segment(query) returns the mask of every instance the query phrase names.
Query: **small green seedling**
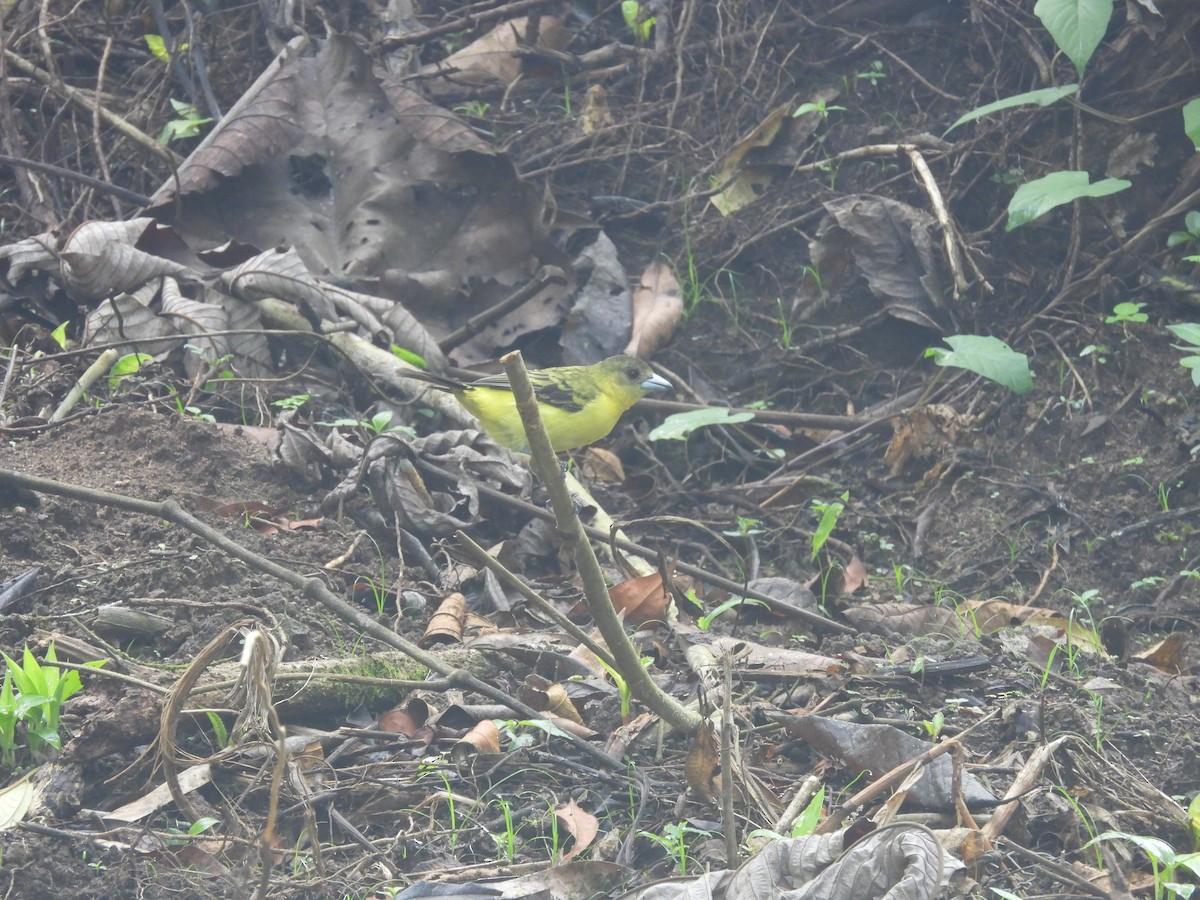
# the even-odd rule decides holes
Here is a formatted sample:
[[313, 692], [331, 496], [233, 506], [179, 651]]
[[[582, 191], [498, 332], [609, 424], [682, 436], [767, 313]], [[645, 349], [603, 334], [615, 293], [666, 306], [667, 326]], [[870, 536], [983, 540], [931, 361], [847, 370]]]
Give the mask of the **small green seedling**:
[[354, 427], [361, 428], [373, 435], [377, 436], [385, 434], [404, 434], [410, 436], [415, 436], [415, 430], [408, 426], [390, 424], [394, 414], [391, 410], [384, 410], [367, 419], [341, 418], [337, 419], [332, 422], [323, 422], [318, 424], [334, 427]]
[[[824, 802], [826, 788], [822, 785], [807, 804], [804, 810], [793, 822], [789, 837], [793, 839], [806, 836], [812, 834], [819, 823]], [[769, 829], [757, 829], [747, 834], [747, 840], [758, 838], [767, 838], [775, 840], [785, 839], [784, 835]]]
[[656, 21], [655, 16], [646, 16], [644, 7], [636, 0], [623, 0], [621, 7], [622, 16], [637, 43], [644, 43], [648, 41]]
[[214, 120], [210, 117], [202, 117], [194, 105], [171, 99], [170, 103], [179, 117], [168, 122], [158, 136], [159, 143], [166, 145], [174, 141], [199, 136], [201, 126], [209, 124]]
[[1200, 853], [1178, 854], [1170, 844], [1160, 838], [1114, 831], [1108, 831], [1098, 835], [1085, 845], [1085, 849], [1103, 841], [1124, 841], [1133, 844], [1141, 850], [1150, 862], [1154, 884], [1154, 900], [1165, 900], [1168, 890], [1172, 896], [1183, 898], [1191, 897], [1196, 885], [1179, 884], [1173, 880], [1177, 870], [1184, 869], [1194, 878], [1200, 876]]
[[1192, 323], [1181, 323], [1173, 325], [1168, 325], [1167, 329], [1177, 338], [1186, 343], [1182, 345], [1172, 345], [1175, 349], [1183, 351], [1186, 355], [1180, 360], [1181, 366], [1190, 371], [1194, 386], [1200, 387], [1200, 324]]
[[58, 345], [61, 350], [68, 350], [73, 342], [66, 337], [66, 330], [70, 321], [64, 321], [51, 332], [51, 339]]
[[925, 720], [921, 723], [932, 741], [936, 742], [939, 738], [944, 726], [945, 715], [943, 711], [939, 711], [929, 720]]
[[1113, 307], [1113, 313], [1104, 319], [1105, 324], [1144, 323], [1148, 321], [1148, 315], [1140, 311], [1148, 304], [1129, 302], [1120, 302]]
[[1184, 230], [1174, 231], [1168, 236], [1167, 243], [1168, 248], [1181, 247], [1187, 250], [1200, 249], [1200, 210], [1192, 210], [1185, 215]]
[[646, 831], [638, 831], [639, 835], [647, 838], [657, 844], [665, 850], [676, 860], [676, 867], [679, 875], [686, 875], [688, 857], [686, 843], [687, 835], [712, 836], [713, 832], [702, 829], [681, 822], [677, 824], [664, 824], [661, 835]]
[[812, 503], [814, 510], [820, 514], [820, 520], [817, 527], [812, 536], [810, 561], [815, 560], [831, 535], [833, 531], [849, 497], [849, 490], [841, 495], [840, 499], [828, 503], [813, 499]]
[[[19, 742], [18, 725], [24, 725], [24, 735], [29, 755], [35, 761], [48, 757], [52, 752], [61, 749], [59, 722], [62, 704], [83, 688], [78, 671], [64, 670], [49, 664], [57, 662], [53, 643], [48, 646], [43, 663], [39, 663], [26, 645], [20, 665], [6, 654], [2, 654], [6, 667], [3, 683], [0, 687], [0, 764], [9, 769], [14, 768], [18, 761]], [[104, 661], [86, 663], [94, 668], [103, 665]]]
[[110, 390], [115, 390], [122, 380], [138, 372], [144, 364], [153, 360], [151, 355], [144, 353], [132, 353], [120, 357], [109, 371], [108, 382]]
[[292, 395], [272, 402], [271, 405], [283, 410], [296, 410], [301, 408], [311, 400], [311, 395], [307, 393]]
[[793, 113], [793, 117], [799, 117], [809, 113], [817, 113], [823, 119], [827, 119], [830, 112], [837, 111], [843, 111], [847, 108], [837, 105], [828, 105], [823, 101], [809, 102], [802, 103]]
[[766, 607], [766, 603], [757, 599], [741, 597], [733, 597], [723, 602], [709, 612], [698, 617], [697, 624], [701, 630], [707, 632], [716, 618], [735, 608], [745, 605], [754, 605]]

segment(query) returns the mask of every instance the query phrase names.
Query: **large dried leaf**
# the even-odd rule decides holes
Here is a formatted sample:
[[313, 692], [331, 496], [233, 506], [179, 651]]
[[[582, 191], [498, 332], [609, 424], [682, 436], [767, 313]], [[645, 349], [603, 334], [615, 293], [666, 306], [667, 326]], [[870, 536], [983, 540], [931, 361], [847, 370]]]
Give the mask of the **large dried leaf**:
[[542, 192], [519, 180], [511, 163], [464, 139], [453, 115], [375, 77], [369, 58], [349, 39], [338, 37], [296, 48], [279, 59], [180, 168], [178, 198], [174, 178], [155, 195], [153, 210], [165, 220], [180, 214], [180, 228], [189, 242], [215, 244], [231, 238], [258, 247], [293, 247], [313, 277], [379, 279], [381, 284], [435, 284], [441, 300], [472, 278], [513, 280], [532, 268], [537, 248], [542, 247]]
[[792, 104], [786, 103], [775, 108], [745, 137], [741, 139], [724, 159], [716, 177], [717, 182], [723, 185], [722, 190], [710, 199], [710, 203], [723, 215], [727, 216], [754, 202], [765, 193], [766, 189], [783, 170], [780, 166], [761, 166], [748, 163], [747, 156], [757, 150], [768, 147], [775, 141], [788, 118]]
[[[140, 352], [160, 357], [184, 343], [196, 349], [183, 356], [188, 375], [194, 376], [208, 364], [227, 359], [229, 367], [242, 377], [260, 377], [272, 370], [266, 338], [257, 331], [262, 327], [255, 307], [213, 290], [201, 290], [202, 301], [185, 296], [173, 278], [163, 278], [160, 291], [158, 282], [150, 282], [133, 294], [124, 294], [105, 301], [89, 313], [84, 322], [83, 346], [121, 341], [132, 342], [121, 349], [126, 353]], [[152, 306], [157, 300], [160, 306], [157, 313]]]
[[60, 252], [61, 273], [71, 294], [81, 300], [97, 300], [136, 289], [154, 278], [166, 275], [183, 278], [194, 274], [186, 266], [147, 252], [137, 246], [147, 231], [158, 226], [154, 219], [143, 217], [121, 222], [90, 221], [78, 227], [67, 239]]
[[[736, 872], [727, 889], [726, 896], [740, 900], [765, 900], [781, 896], [782, 891], [789, 900], [883, 900], [930, 900], [938, 894], [942, 878], [944, 854], [936, 836], [927, 828], [906, 824], [883, 828], [867, 836], [840, 854], [831, 862], [825, 861], [839, 842], [825, 840], [834, 836], [811, 836], [776, 842], [763, 850]], [[797, 882], [804, 884], [799, 890], [786, 890]]]
[[631, 294], [627, 282], [627, 276], [615, 245], [605, 233], [599, 231], [593, 241], [580, 252], [572, 264], [575, 271], [582, 273], [580, 286], [564, 325], [561, 339], [564, 361], [570, 364], [588, 364], [618, 353], [628, 344], [632, 320]]
[[[935, 219], [928, 213], [890, 198], [858, 194], [840, 197], [823, 203], [830, 216], [823, 221], [817, 240], [810, 250], [815, 267], [824, 274], [842, 271], [847, 262], [864, 278], [872, 294], [892, 316], [939, 332], [943, 331], [944, 293], [940, 284], [938, 257], [935, 251], [937, 227]], [[835, 287], [826, 281], [826, 288]]]
[[[853, 772], [869, 771], [879, 776], [929, 750], [933, 745], [889, 725], [852, 723], [814, 715], [778, 719], [791, 735], [801, 738], [817, 751], [835, 760]], [[943, 755], [932, 760], [926, 768], [925, 775], [910, 789], [910, 797], [915, 805], [925, 810], [944, 811], [953, 809], [952, 762], [948, 755]], [[990, 807], [996, 803], [996, 798], [975, 775], [968, 773], [963, 776], [962, 789], [964, 800], [970, 808]]]
[[650, 623], [665, 622], [671, 597], [659, 573], [655, 572], [648, 575], [628, 579], [609, 589], [609, 595], [616, 610], [621, 613], [626, 621], [639, 627]]
[[579, 807], [574, 799], [570, 799], [566, 805], [555, 808], [554, 815], [574, 840], [570, 849], [562, 858], [560, 862], [566, 862], [585, 850], [592, 844], [599, 832], [599, 821], [595, 816]]

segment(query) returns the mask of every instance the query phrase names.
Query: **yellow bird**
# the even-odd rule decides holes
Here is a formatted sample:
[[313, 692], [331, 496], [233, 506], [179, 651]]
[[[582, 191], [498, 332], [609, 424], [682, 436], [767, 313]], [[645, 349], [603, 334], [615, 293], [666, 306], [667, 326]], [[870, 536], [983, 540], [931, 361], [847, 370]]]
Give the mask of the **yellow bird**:
[[[614, 356], [588, 366], [553, 367], [529, 373], [539, 405], [539, 411], [555, 452], [577, 448], [598, 441], [610, 432], [623, 413], [649, 392], [671, 390], [671, 383], [654, 373], [646, 362], [630, 356]], [[507, 378], [502, 374], [467, 383], [423, 372], [414, 372], [408, 376], [451, 394], [478, 419], [486, 432], [498, 443], [515, 450], [528, 452], [528, 443]]]

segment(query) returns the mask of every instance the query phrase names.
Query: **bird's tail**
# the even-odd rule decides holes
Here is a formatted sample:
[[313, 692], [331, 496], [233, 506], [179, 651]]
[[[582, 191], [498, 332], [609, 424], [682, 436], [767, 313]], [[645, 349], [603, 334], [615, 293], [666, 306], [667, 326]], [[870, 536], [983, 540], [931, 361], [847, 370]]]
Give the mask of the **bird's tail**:
[[405, 377], [428, 384], [436, 389], [453, 393], [462, 391], [466, 386], [463, 382], [435, 374], [414, 369], [403, 373]]

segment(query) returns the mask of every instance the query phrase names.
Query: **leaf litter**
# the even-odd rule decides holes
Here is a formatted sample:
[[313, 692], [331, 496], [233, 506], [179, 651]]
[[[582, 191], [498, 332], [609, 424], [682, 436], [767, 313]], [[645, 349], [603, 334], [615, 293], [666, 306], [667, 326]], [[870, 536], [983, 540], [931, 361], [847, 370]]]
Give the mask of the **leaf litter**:
[[[1175, 424], [1184, 385], [1168, 342], [1137, 331], [1094, 333], [1103, 313], [1049, 283], [1045, 242], [1000, 246], [996, 211], [941, 165], [958, 149], [926, 142], [924, 152], [971, 241], [948, 233], [929, 184], [905, 193], [819, 151], [881, 146], [873, 130], [824, 102], [797, 127], [779, 113], [822, 87], [771, 83], [748, 54], [788, 54], [816, 34], [846, 73], [836, 105], [952, 121], [962, 116], [961, 52], [992, 53], [949, 22], [944, 54], [911, 22], [874, 36], [878, 67], [839, 42], [865, 23], [782, 12], [765, 27], [740, 3], [726, 20], [690, 22], [674, 35], [680, 90], [643, 107], [651, 49], [616, 21], [567, 19], [587, 48], [561, 42], [564, 24], [541, 15], [489, 25], [490, 39], [399, 79], [347, 36], [303, 38], [235, 83], [252, 85], [171, 177], [140, 183], [154, 217], [118, 221], [94, 202], [72, 232], [18, 216], [30, 238], [5, 245], [5, 345], [36, 349], [3, 384], [4, 468], [143, 498], [226, 504], [224, 535], [350, 595], [363, 611], [513, 697], [505, 707], [371, 645], [300, 592], [162, 521], [4, 486], [0, 577], [23, 583], [0, 630], [6, 651], [53, 639], [78, 662], [106, 657], [135, 683], [93, 675], [67, 708], [65, 752], [36, 769], [37, 793], [12, 783], [3, 849], [22, 890], [65, 879], [76, 896], [124, 895], [131, 884], [168, 884], [175, 894], [428, 896], [451, 892], [612, 896], [645, 873], [706, 877], [632, 887], [630, 896], [935, 896], [991, 887], [1046, 893], [1123, 878], [1147, 886], [1135, 860], [1087, 851], [1098, 827], [1188, 844], [1186, 802], [1196, 783], [1192, 589], [1186, 558], [1190, 452]], [[656, 326], [636, 336], [703, 394], [751, 404], [666, 443], [646, 441], [650, 412], [613, 435], [621, 480], [597, 488], [638, 541], [748, 584], [780, 573], [805, 579], [814, 502], [852, 494], [809, 586], [820, 611], [743, 603], [700, 627], [659, 578], [637, 649], [654, 678], [713, 717], [706, 735], [661, 735], [596, 653], [570, 577], [525, 467], [497, 450], [453, 408], [405, 390], [393, 343], [434, 368], [491, 358], [516, 342], [551, 359], [556, 340], [580, 358], [631, 333], [625, 265], [636, 264]], [[1034, 334], [1035, 392], [1019, 401], [917, 368], [922, 350], [969, 312], [1009, 337]], [[75, 340], [155, 357], [57, 428], [47, 422], [80, 362], [51, 345], [50, 328], [73, 317]], [[817, 835], [784, 837], [739, 861], [717, 836], [732, 818], [765, 828], [809, 774], [832, 788]], [[833, 427], [790, 460], [782, 434], [751, 427], [772, 408], [875, 418], [865, 431]], [[663, 162], [692, 177], [699, 158], [741, 190], [726, 216], [698, 216], [702, 197], [663, 186]], [[465, 527], [539, 589], [560, 619], [464, 560], [450, 536]], [[572, 306], [586, 224], [571, 209], [592, 213], [610, 246], [589, 308]], [[606, 79], [606, 118], [584, 130], [570, 122], [573, 65]], [[546, 264], [571, 276], [481, 328], [475, 317]], [[1108, 59], [1115, 72], [1161, 61], [1176, 76], [1178, 39], [1128, 20], [1122, 40], [1160, 41], [1157, 53]], [[1087, 243], [1075, 261], [1120, 298], [1137, 280]], [[968, 311], [945, 302], [962, 250], [978, 276]], [[889, 399], [919, 395], [886, 457]], [[666, 160], [655, 137], [660, 114], [690, 142]], [[984, 116], [963, 146], [991, 153], [998, 136]], [[416, 734], [377, 718], [425, 703]], [[706, 609], [735, 596], [699, 577], [695, 592]], [[1125, 227], [1077, 220], [1099, 247]], [[979, 29], [998, 28], [1021, 12], [982, 8]], [[598, 761], [570, 739], [593, 740], [607, 735], [611, 755]], [[166, 630], [108, 615], [117, 606], [156, 617]], [[1102, 407], [1101, 425], [1077, 430], [1075, 411]], [[999, 847], [1022, 861], [1002, 874], [988, 867]], [[934, 812], [934, 831], [904, 816], [912, 806]], [[1147, 189], [1142, 220], [1169, 206]], [[630, 584], [617, 552], [607, 567], [613, 581]], [[246, 437], [255, 426], [275, 431], [269, 447]], [[705, 540], [738, 520], [728, 545]], [[156, 664], [193, 662], [184, 676]], [[417, 441], [383, 423], [420, 429]]]

